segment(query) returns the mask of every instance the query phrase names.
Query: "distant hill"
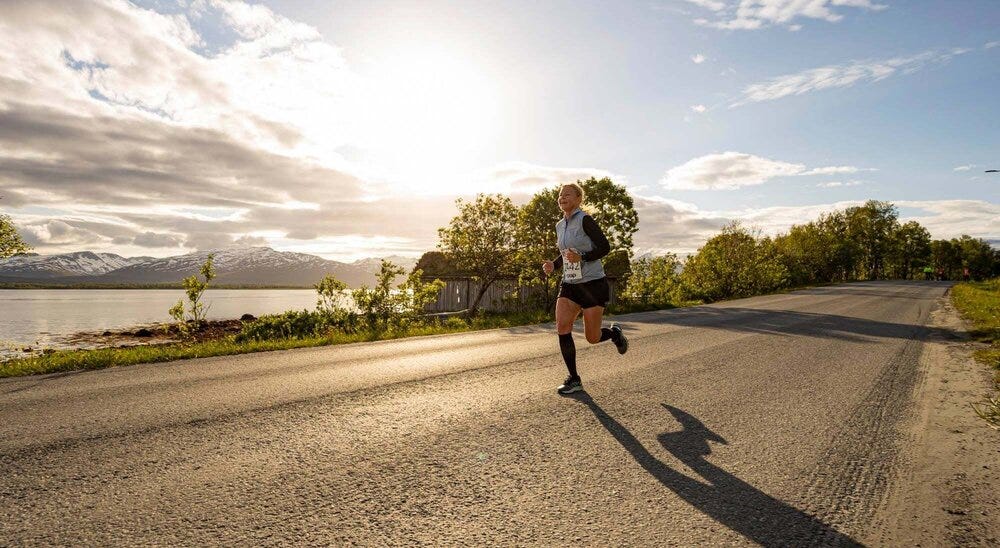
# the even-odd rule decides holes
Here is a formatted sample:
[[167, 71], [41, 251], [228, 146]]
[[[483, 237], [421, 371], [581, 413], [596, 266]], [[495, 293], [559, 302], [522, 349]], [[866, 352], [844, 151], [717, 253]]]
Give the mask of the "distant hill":
[[46, 280], [51, 280], [57, 278], [79, 276], [100, 276], [141, 261], [151, 259], [147, 257], [127, 258], [115, 254], [85, 251], [54, 255], [22, 254], [0, 261], [0, 278], [12, 278]]
[[[196, 274], [210, 252], [215, 254], [214, 263], [217, 275], [213, 285], [276, 286], [310, 287], [327, 275], [333, 275], [350, 286], [373, 285], [381, 259], [364, 259], [351, 264], [333, 261], [309, 254], [277, 251], [267, 247], [244, 247], [195, 252], [178, 256], [162, 258], [139, 257], [127, 258], [112, 254], [84, 252], [55, 255], [21, 255], [0, 261], [0, 282], [18, 283], [136, 285], [178, 283], [185, 277]], [[400, 257], [389, 257], [393, 262], [409, 270], [416, 260]]]

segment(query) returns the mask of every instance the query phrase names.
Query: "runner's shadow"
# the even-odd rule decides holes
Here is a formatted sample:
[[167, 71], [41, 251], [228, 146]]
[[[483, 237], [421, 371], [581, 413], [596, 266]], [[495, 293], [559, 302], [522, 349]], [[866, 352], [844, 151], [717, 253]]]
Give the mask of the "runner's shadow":
[[753, 486], [706, 460], [705, 456], [711, 453], [709, 441], [727, 444], [726, 440], [710, 430], [696, 418], [681, 410], [667, 405], [663, 405], [680, 423], [683, 429], [677, 432], [667, 432], [657, 437], [665, 449], [692, 469], [708, 483], [698, 481], [672, 469], [654, 456], [622, 425], [609, 415], [584, 391], [570, 396], [587, 406], [604, 427], [631, 455], [635, 461], [662, 484], [688, 503], [725, 526], [752, 541], [767, 546], [862, 546], [859, 542], [806, 513], [759, 490]]

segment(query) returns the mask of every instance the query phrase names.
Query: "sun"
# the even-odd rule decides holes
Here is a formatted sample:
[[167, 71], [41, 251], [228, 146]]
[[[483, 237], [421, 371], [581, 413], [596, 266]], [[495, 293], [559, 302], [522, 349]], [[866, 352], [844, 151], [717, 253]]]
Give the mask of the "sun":
[[371, 70], [367, 81], [362, 124], [366, 147], [397, 182], [415, 191], [434, 193], [451, 193], [462, 182], [454, 178], [463, 170], [467, 170], [495, 139], [500, 101], [500, 86], [489, 67], [458, 51], [423, 46], [418, 48], [400, 48], [383, 57]]

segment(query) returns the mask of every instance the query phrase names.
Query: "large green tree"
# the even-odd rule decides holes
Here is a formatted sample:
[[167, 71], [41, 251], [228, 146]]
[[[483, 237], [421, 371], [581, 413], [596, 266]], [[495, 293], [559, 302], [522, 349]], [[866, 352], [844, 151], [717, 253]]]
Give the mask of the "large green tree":
[[0, 259], [9, 257], [16, 254], [26, 252], [31, 249], [24, 241], [14, 226], [10, 217], [6, 215], [0, 214]]
[[927, 229], [915, 221], [910, 221], [899, 226], [892, 235], [892, 239], [890, 255], [891, 273], [896, 278], [910, 279], [914, 277], [915, 272], [921, 269], [929, 263], [931, 252], [930, 244], [931, 238]]
[[472, 278], [479, 283], [479, 290], [469, 306], [469, 314], [474, 315], [484, 294], [497, 280], [516, 274], [517, 243], [515, 239], [519, 213], [510, 198], [502, 195], [478, 194], [474, 201], [468, 202], [461, 199], [455, 200], [459, 213], [450, 222], [448, 226], [439, 229], [439, 248], [445, 253], [447, 260], [459, 270], [470, 273]]
[[773, 240], [759, 236], [737, 223], [732, 223], [723, 228], [720, 234], [708, 240], [704, 246], [687, 259], [680, 277], [686, 296], [713, 302], [722, 299], [746, 297], [770, 292], [786, 286], [788, 282], [788, 271]]
[[848, 236], [857, 244], [860, 251], [860, 261], [856, 266], [856, 273], [866, 279], [880, 279], [885, 277], [886, 261], [892, 246], [892, 238], [898, 226], [898, 211], [891, 202], [869, 200], [862, 206], [848, 208], [845, 212], [848, 226]]

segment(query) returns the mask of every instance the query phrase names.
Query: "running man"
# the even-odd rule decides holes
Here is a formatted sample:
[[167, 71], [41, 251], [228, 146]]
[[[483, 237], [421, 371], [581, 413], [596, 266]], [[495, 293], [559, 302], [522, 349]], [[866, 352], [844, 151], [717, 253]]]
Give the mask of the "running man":
[[628, 351], [628, 341], [620, 326], [614, 323], [608, 328], [602, 328], [603, 311], [610, 299], [610, 289], [600, 260], [610, 252], [610, 245], [605, 235], [592, 217], [579, 208], [584, 200], [584, 190], [579, 184], [571, 183], [561, 187], [558, 199], [559, 208], [563, 213], [563, 219], [556, 223], [556, 231], [560, 256], [553, 261], [545, 261], [542, 266], [546, 275], [551, 275], [555, 269], [562, 268], [563, 274], [556, 306], [556, 321], [560, 347], [569, 375], [563, 384], [556, 389], [559, 394], [568, 394], [583, 390], [582, 383], [576, 367], [576, 352], [572, 331], [576, 318], [583, 312], [586, 338], [591, 345], [608, 340], [613, 341], [621, 355]]

